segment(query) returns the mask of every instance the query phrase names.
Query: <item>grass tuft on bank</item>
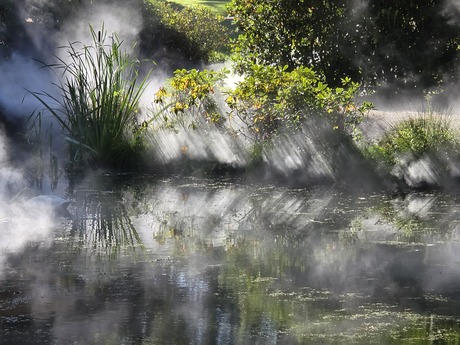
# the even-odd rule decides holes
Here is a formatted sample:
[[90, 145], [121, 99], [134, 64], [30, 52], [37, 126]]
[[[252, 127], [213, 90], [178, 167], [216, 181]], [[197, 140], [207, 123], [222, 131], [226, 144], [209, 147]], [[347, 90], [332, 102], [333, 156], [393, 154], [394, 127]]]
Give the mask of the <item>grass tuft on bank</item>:
[[70, 167], [77, 170], [86, 167], [106, 167], [117, 168], [130, 166], [136, 161], [135, 157], [140, 154], [142, 144], [139, 135], [137, 120], [140, 99], [146, 87], [148, 75], [139, 81], [138, 69], [141, 62], [122, 49], [122, 42], [115, 33], [109, 37], [103, 25], [101, 30], [96, 32], [91, 26], [90, 31], [93, 42], [89, 46], [78, 42], [67, 45], [67, 59], [59, 58], [56, 64], [44, 65], [56, 72], [62, 81], [57, 85], [59, 96], [54, 96], [48, 93], [31, 91], [32, 95], [37, 99], [60, 125], [68, 145]]

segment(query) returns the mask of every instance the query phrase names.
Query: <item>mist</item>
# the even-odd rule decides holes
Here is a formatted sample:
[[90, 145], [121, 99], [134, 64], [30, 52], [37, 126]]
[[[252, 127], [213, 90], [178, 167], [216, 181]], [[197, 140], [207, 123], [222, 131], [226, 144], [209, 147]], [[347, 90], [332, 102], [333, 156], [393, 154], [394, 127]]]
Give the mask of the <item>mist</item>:
[[[24, 44], [18, 44], [0, 64], [0, 68], [4, 81], [0, 87], [0, 107], [2, 115], [14, 123], [23, 123], [30, 114], [42, 110], [43, 106], [27, 91], [47, 93], [59, 99], [59, 90], [55, 85], [63, 76], [42, 65], [55, 63], [55, 56], [66, 61], [68, 52], [64, 47], [77, 42], [83, 46], [90, 44], [89, 26], [99, 31], [103, 25], [109, 36], [116, 33], [123, 42], [123, 48], [129, 51], [134, 46], [133, 54], [141, 54], [139, 41], [144, 26], [141, 11], [136, 2], [87, 2], [66, 17], [66, 22], [55, 22], [53, 17], [44, 17], [45, 9], [53, 6], [53, 1], [23, 1], [18, 10], [23, 21], [22, 26], [25, 33]], [[291, 184], [299, 183], [303, 185], [317, 181], [339, 181], [348, 175], [368, 176], [368, 171], [359, 171], [365, 168], [353, 151], [345, 144], [327, 143], [335, 135], [324, 128], [328, 125], [311, 121], [298, 133], [291, 133], [288, 128], [275, 141], [274, 149], [264, 149], [262, 156], [265, 171], [257, 176], [268, 181], [284, 180]], [[173, 131], [161, 128], [161, 119], [153, 124], [149, 137], [151, 149], [147, 153], [147, 158], [154, 165], [176, 166], [185, 161], [193, 161], [227, 166], [233, 169], [245, 169], [250, 163], [253, 146], [244, 124], [234, 119], [227, 121], [222, 128], [216, 128], [202, 119], [198, 119], [196, 128], [184, 126]], [[142, 99], [140, 121], [148, 120], [154, 115], [150, 111], [155, 92], [171, 74], [162, 68], [163, 62], [153, 68], [153, 73]], [[397, 113], [422, 101], [420, 97], [402, 93], [392, 100], [380, 98], [378, 94], [362, 98], [373, 100], [377, 109]], [[399, 173], [404, 170], [406, 182], [412, 180], [409, 185], [417, 186], [424, 182], [438, 184], [439, 178], [425, 168], [435, 160], [426, 159], [427, 164], [408, 162], [408, 167], [399, 167]], [[56, 147], [63, 148], [66, 143], [60, 137], [59, 126], [44, 112], [45, 126], [53, 128]], [[365, 15], [369, 5], [364, 1], [355, 1], [353, 14], [357, 16]], [[217, 92], [214, 98], [223, 114], [228, 113], [223, 94]], [[375, 129], [378, 125], [362, 126], [363, 136], [376, 138]], [[225, 87], [235, 86], [234, 81], [230, 79]], [[64, 153], [60, 150], [60, 162], [65, 160]], [[386, 130], [390, 126], [382, 125], [378, 129]], [[446, 3], [446, 9], [456, 5]], [[368, 122], [377, 122], [372, 116]], [[341, 168], [342, 163], [347, 165]]]
[[138, 39], [138, 35], [142, 27], [142, 18], [138, 9], [129, 2], [106, 2], [92, 4], [92, 1], [86, 1], [87, 6], [79, 7], [77, 12], [72, 13], [65, 23], [54, 22], [54, 18], [45, 17], [46, 10], [53, 7], [53, 1], [39, 1], [31, 0], [18, 2], [17, 9], [22, 20], [21, 29], [25, 34], [10, 46], [2, 46], [6, 56], [0, 63], [0, 71], [2, 75], [2, 83], [0, 87], [0, 108], [6, 117], [19, 117], [26, 118], [31, 112], [44, 107], [35, 98], [30, 96], [27, 92], [43, 92], [59, 99], [58, 89], [55, 85], [62, 76], [46, 66], [56, 63], [56, 57], [67, 61], [68, 57], [67, 45], [79, 42], [82, 46], [89, 45], [92, 41], [89, 29], [91, 25], [96, 31], [101, 30], [103, 25], [109, 36], [116, 34], [122, 39], [123, 45], [127, 51], [134, 47]]
[[29, 198], [35, 195], [33, 190], [29, 189], [27, 180], [24, 176], [24, 171], [11, 165], [8, 153], [8, 144], [2, 130], [0, 132], [0, 243], [0, 280], [8, 267], [6, 261], [10, 255], [21, 251], [28, 243], [35, 242], [41, 243], [44, 247], [49, 246], [52, 241], [49, 235], [52, 231], [55, 220], [53, 211], [49, 206], [39, 203], [33, 203], [29, 201]]
[[[411, 325], [418, 313], [448, 314], [447, 302], [431, 300], [422, 296], [450, 296], [460, 281], [455, 262], [459, 249], [455, 242], [458, 238], [456, 205], [448, 202], [450, 196], [413, 194], [395, 200], [387, 196], [363, 193], [353, 197], [334, 188], [288, 189], [282, 187], [232, 184], [212, 184], [197, 178], [179, 179], [137, 185], [131, 181], [119, 191], [101, 177], [87, 182], [76, 190], [77, 228], [73, 235], [48, 242], [38, 238], [38, 244], [32, 244], [26, 253], [17, 252], [9, 257], [5, 267], [19, 268], [23, 278], [15, 303], [28, 306], [30, 315], [48, 322], [41, 328], [40, 339], [70, 339], [75, 342], [104, 339], [120, 339], [132, 337], [160, 342], [164, 338], [198, 343], [212, 339], [224, 344], [236, 339], [276, 339], [279, 327], [284, 327], [285, 336], [335, 336], [344, 332], [355, 334], [368, 322], [375, 323], [375, 332]], [[137, 237], [142, 245], [121, 244], [123, 231]], [[72, 224], [61, 223], [59, 233], [72, 234]], [[419, 229], [400, 227], [405, 221], [408, 226], [415, 220], [422, 219]], [[334, 320], [324, 321], [325, 309], [334, 316]], [[275, 317], [279, 314], [291, 315], [284, 323]], [[250, 324], [243, 322], [250, 312], [254, 315]], [[113, 240], [109, 236], [110, 224], [119, 224], [112, 228]], [[438, 223], [440, 230], [426, 231]], [[7, 277], [14, 277], [14, 270], [8, 269]], [[20, 302], [27, 291], [28, 301]], [[81, 327], [86, 327], [87, 333], [80, 333]], [[394, 212], [394, 218], [387, 215]]]
[[[254, 141], [245, 123], [235, 118], [216, 126], [190, 112], [183, 117], [196, 121], [193, 126], [186, 122], [174, 129], [164, 128], [161, 116], [149, 125], [147, 158], [155, 165], [172, 169], [160, 175], [120, 173], [97, 170], [71, 180], [64, 171], [65, 154], [59, 150], [60, 182], [54, 187], [46, 170], [42, 186], [31, 185], [30, 174], [31, 156], [23, 160], [16, 143], [0, 130], [0, 327], [0, 335], [18, 343], [24, 339], [48, 343], [68, 341], [76, 343], [100, 342], [201, 343], [309, 343], [370, 339], [385, 344], [384, 333], [403, 337], [410, 328], [427, 330], [423, 320], [431, 319], [431, 328], [448, 329], [455, 318], [459, 281], [458, 264], [460, 233], [457, 196], [443, 191], [416, 192], [394, 188], [393, 181], [380, 181], [349, 138], [333, 130], [330, 123], [316, 119], [305, 122], [298, 130], [283, 128], [270, 144], [260, 148], [260, 169], [253, 169]], [[135, 45], [144, 26], [138, 8], [122, 1], [89, 3], [60, 24], [39, 15], [45, 6], [54, 6], [51, 1], [23, 1], [20, 10], [27, 39], [13, 47], [0, 62], [0, 115], [13, 123], [24, 122], [30, 114], [42, 111], [44, 106], [26, 91], [44, 92], [59, 99], [59, 75], [42, 65], [68, 58], [66, 50], [58, 48], [76, 42], [90, 45], [89, 26], [99, 31], [103, 24], [109, 35], [118, 34], [127, 50]], [[418, 156], [401, 156], [391, 175], [415, 190], [426, 185], [448, 189], [460, 174], [460, 160], [450, 152], [444, 151]], [[382, 112], [367, 115], [359, 126], [366, 142], [378, 141], [407, 113], [388, 116]], [[141, 104], [140, 121], [149, 120], [156, 114], [152, 102], [156, 91], [171, 74], [160, 66], [154, 68]], [[52, 206], [29, 201], [36, 194], [55, 194], [72, 200], [69, 217], [58, 216]], [[46, 114], [45, 127], [54, 130], [54, 146], [65, 147], [58, 124]], [[221, 113], [227, 113], [224, 90], [215, 90], [213, 97]], [[389, 110], [389, 101], [379, 97], [378, 110]], [[367, 11], [363, 1], [354, 1], [359, 15]], [[231, 76], [224, 87], [233, 87], [238, 79]], [[403, 107], [399, 100], [392, 106], [396, 112]], [[434, 330], [427, 338], [442, 335]], [[5, 131], [19, 132], [20, 126]], [[44, 150], [45, 160], [51, 152]]]

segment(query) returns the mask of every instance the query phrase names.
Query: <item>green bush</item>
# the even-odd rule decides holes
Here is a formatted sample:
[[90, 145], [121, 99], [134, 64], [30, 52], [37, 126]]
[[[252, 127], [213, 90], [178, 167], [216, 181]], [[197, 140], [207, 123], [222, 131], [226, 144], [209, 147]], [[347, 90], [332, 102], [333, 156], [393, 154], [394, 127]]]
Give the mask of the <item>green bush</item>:
[[398, 123], [378, 142], [365, 149], [365, 152], [368, 157], [377, 162], [378, 166], [386, 169], [390, 169], [397, 164], [400, 157], [409, 157], [416, 160], [426, 154], [435, 154], [441, 151], [453, 151], [457, 152], [459, 148], [457, 139], [457, 135], [450, 122], [445, 116], [428, 113], [406, 119]]
[[225, 115], [219, 110], [214, 97], [215, 89], [221, 85], [224, 79], [227, 74], [227, 70], [216, 71], [205, 69], [200, 71], [195, 69], [188, 70], [183, 69], [174, 71], [174, 76], [170, 78], [167, 84], [156, 92], [154, 102], [162, 108], [154, 110], [154, 114], [160, 114], [161, 113], [164, 121], [165, 127], [176, 130], [178, 126], [194, 128], [201, 120], [218, 125], [225, 121]]
[[244, 71], [254, 62], [270, 65], [288, 65], [290, 70], [302, 65], [312, 66], [318, 72], [324, 75], [329, 85], [339, 87], [341, 78], [348, 76], [368, 87], [374, 88], [382, 85], [389, 85], [388, 92], [393, 93], [399, 89], [413, 92], [446, 83], [454, 83], [458, 79], [460, 28], [458, 17], [459, 9], [453, 2], [427, 0], [411, 1], [387, 1], [383, 0], [369, 1], [322, 0], [296, 1], [262, 0], [231, 0], [229, 11], [238, 27], [240, 34], [235, 42], [235, 49], [243, 56], [237, 66]]
[[[148, 49], [160, 47], [164, 47], [169, 50], [176, 51], [185, 60], [202, 62], [206, 63], [224, 59], [229, 53], [229, 29], [223, 25], [224, 18], [212, 11], [204, 7], [198, 6], [185, 6], [175, 5], [163, 0], [145, 0], [144, 13], [145, 28], [142, 34], [143, 38], [147, 43]], [[157, 52], [153, 51], [150, 53], [154, 54]]]
[[289, 71], [287, 66], [282, 67], [253, 64], [243, 80], [237, 84], [235, 90], [230, 91], [227, 100], [232, 112], [230, 116], [238, 116], [248, 127], [254, 135], [256, 141], [269, 139], [279, 128], [288, 127], [296, 127], [303, 124], [305, 119], [319, 114], [329, 121], [335, 129], [344, 132], [352, 133], [361, 119], [364, 112], [371, 108], [372, 104], [366, 102], [360, 105], [355, 103], [355, 97], [358, 91], [359, 84], [353, 82], [348, 78], [343, 78], [341, 87], [331, 88], [325, 83], [324, 79], [311, 68], [302, 66]]

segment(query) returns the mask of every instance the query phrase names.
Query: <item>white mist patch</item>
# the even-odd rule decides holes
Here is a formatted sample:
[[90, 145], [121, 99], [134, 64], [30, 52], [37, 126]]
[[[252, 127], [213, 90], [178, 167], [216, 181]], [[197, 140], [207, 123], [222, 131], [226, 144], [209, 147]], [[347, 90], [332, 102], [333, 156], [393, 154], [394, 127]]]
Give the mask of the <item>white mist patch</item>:
[[[175, 125], [173, 129], [165, 128], [162, 116], [159, 116], [157, 121], [153, 123], [151, 132], [149, 136], [151, 145], [157, 160], [164, 164], [186, 160], [202, 161], [223, 163], [238, 167], [246, 165], [249, 157], [247, 152], [248, 144], [244, 137], [240, 135], [230, 126], [235, 124], [227, 121], [222, 125], [215, 125], [206, 121], [206, 119], [201, 115], [185, 114], [181, 115], [188, 120]], [[193, 118], [193, 125], [189, 120]]]
[[32, 96], [28, 95], [28, 91], [37, 91], [50, 93], [53, 91], [52, 84], [54, 80], [48, 69], [42, 68], [40, 64], [29, 57], [21, 54], [13, 53], [11, 58], [0, 64], [0, 74], [2, 77], [2, 81], [0, 84], [0, 103], [7, 113], [17, 117], [27, 118], [34, 110], [43, 106]]
[[47, 206], [39, 204], [31, 204], [24, 200], [16, 199], [14, 194], [20, 191], [24, 187], [25, 183], [21, 172], [8, 166], [7, 157], [7, 147], [2, 134], [0, 132], [0, 277], [2, 276], [8, 254], [15, 253], [23, 249], [26, 244], [32, 241], [39, 241], [46, 244], [49, 240], [48, 236], [55, 221], [52, 210]]
[[396, 164], [392, 169], [391, 174], [399, 179], [404, 181], [409, 187], [432, 186], [446, 186], [450, 183], [451, 179], [459, 176], [459, 170], [460, 163], [457, 157], [451, 153], [439, 151], [435, 154], [425, 154], [417, 159], [412, 155], [408, 154], [399, 156]]
[[161, 162], [166, 163], [178, 161], [185, 159], [200, 161], [214, 161], [229, 164], [236, 166], [245, 166], [247, 159], [247, 155], [240, 142], [225, 132], [207, 125], [201, 126], [196, 129], [189, 129], [185, 128], [175, 131], [163, 130], [155, 134], [155, 139], [154, 143], [158, 158]]
[[437, 195], [420, 195], [415, 193], [411, 193], [406, 196], [407, 208], [408, 212], [419, 217], [423, 219], [427, 219], [429, 215], [430, 210], [434, 205], [437, 199]]
[[311, 178], [315, 179], [328, 178], [333, 178], [334, 174], [330, 159], [326, 156], [320, 146], [320, 142], [314, 139], [313, 134], [317, 128], [308, 128], [306, 125], [302, 131], [298, 131], [290, 135], [284, 135], [280, 136], [274, 140], [273, 148], [264, 149], [264, 160], [273, 170], [287, 178], [293, 177], [296, 172], [296, 177], [305, 180]]
[[[11, 188], [14, 188], [21, 184], [22, 180], [22, 175], [16, 170], [9, 168], [8, 166], [7, 145], [3, 136], [0, 130], [0, 194], [1, 202], [9, 193]], [[0, 210], [1, 214], [8, 214], [5, 212], [5, 208], [1, 207]]]
[[90, 25], [97, 32], [103, 28], [107, 31], [108, 36], [112, 36], [115, 32], [123, 43], [123, 47], [128, 51], [137, 43], [138, 34], [142, 28], [142, 16], [137, 10], [128, 4], [124, 4], [120, 2], [110, 4], [89, 6], [87, 9], [76, 15], [74, 20], [66, 25], [66, 27], [60, 35], [59, 42], [63, 45], [68, 45], [68, 43], [79, 42], [87, 46], [92, 44], [93, 40], [90, 34]]
[[[7, 59], [0, 64], [0, 74], [2, 78], [0, 85], [0, 104], [9, 116], [17, 116], [26, 117], [30, 115], [32, 111], [42, 109], [43, 105], [33, 97], [27, 96], [28, 91], [49, 93], [58, 99], [57, 88], [52, 84], [58, 81], [57, 77], [61, 71], [57, 71], [57, 76], [53, 74], [50, 69], [42, 67], [55, 61], [55, 54], [65, 61], [69, 58], [66, 49], [58, 49], [58, 47], [68, 46], [70, 43], [79, 42], [83, 45], [89, 45], [93, 42], [90, 33], [90, 24], [96, 31], [101, 30], [103, 25], [109, 37], [116, 33], [123, 42], [123, 47], [129, 52], [136, 42], [138, 34], [142, 26], [141, 15], [134, 9], [126, 4], [97, 5], [91, 5], [79, 13], [75, 13], [73, 20], [65, 24], [61, 30], [52, 30], [45, 25], [33, 22], [29, 17], [36, 11], [40, 13], [45, 6], [52, 6], [52, 1], [25, 1], [21, 8], [21, 12], [24, 18], [23, 26], [32, 43], [29, 51], [15, 52]], [[42, 63], [35, 61], [39, 56], [30, 56], [31, 52], [40, 51], [44, 55]], [[47, 103], [52, 99], [46, 98]]]
[[436, 185], [438, 181], [437, 175], [438, 176], [436, 167], [432, 160], [428, 157], [422, 157], [422, 158], [409, 164], [406, 169], [406, 173], [404, 176], [406, 183], [411, 187], [419, 185], [425, 182], [431, 185]]
[[[151, 243], [153, 233], [155, 253], [162, 253], [170, 256], [175, 249], [174, 240], [176, 236], [185, 236], [190, 243], [201, 238], [206, 238], [207, 244], [213, 247], [226, 246], [229, 229], [237, 229], [241, 220], [241, 216], [248, 213], [250, 208], [247, 198], [248, 190], [237, 188], [222, 188], [214, 190], [206, 186], [192, 185], [177, 187], [170, 185], [164, 185], [149, 191], [145, 198], [144, 203], [150, 207], [131, 220], [145, 243]], [[124, 199], [129, 200], [130, 196], [126, 195]]]

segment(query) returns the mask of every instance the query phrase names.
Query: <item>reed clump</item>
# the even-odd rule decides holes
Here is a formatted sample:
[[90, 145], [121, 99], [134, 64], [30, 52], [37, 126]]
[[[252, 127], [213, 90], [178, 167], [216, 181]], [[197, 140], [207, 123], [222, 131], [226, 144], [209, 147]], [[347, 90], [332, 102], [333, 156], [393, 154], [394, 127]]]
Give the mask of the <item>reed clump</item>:
[[[108, 36], [104, 26], [97, 32], [90, 26], [92, 44], [86, 45], [79, 42], [71, 43], [66, 47], [68, 59], [58, 58], [58, 63], [45, 66], [56, 72], [61, 71], [58, 76], [61, 81], [57, 86], [60, 92], [58, 97], [42, 92], [31, 92], [33, 96], [39, 100], [51, 114], [61, 127], [69, 147], [69, 166], [74, 169], [91, 166], [97, 167], [126, 168], [135, 163], [142, 147], [141, 127], [137, 122], [140, 99], [146, 87], [147, 75], [141, 81], [138, 73], [140, 61], [122, 49], [122, 42], [116, 34]], [[57, 108], [51, 105], [58, 103]]]

